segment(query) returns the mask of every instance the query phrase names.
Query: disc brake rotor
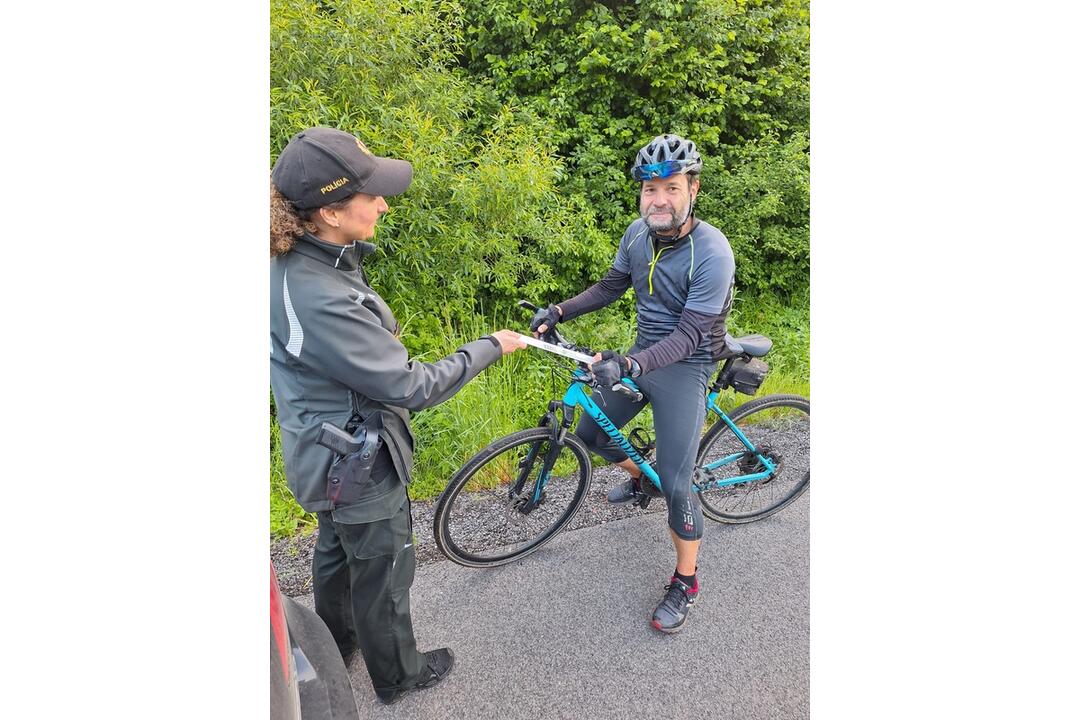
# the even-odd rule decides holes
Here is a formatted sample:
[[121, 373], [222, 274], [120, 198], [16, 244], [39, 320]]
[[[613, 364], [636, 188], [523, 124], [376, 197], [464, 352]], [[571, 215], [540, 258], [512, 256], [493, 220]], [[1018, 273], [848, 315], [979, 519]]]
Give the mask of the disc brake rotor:
[[782, 466], [782, 457], [778, 454], [769, 446], [762, 446], [757, 449], [757, 453], [746, 452], [742, 458], [738, 461], [740, 471], [746, 474], [753, 474], [765, 472], [767, 469], [761, 461], [759, 455], [767, 457], [773, 463], [774, 468], [770, 476], [761, 480], [762, 484], [770, 481], [780, 474]]

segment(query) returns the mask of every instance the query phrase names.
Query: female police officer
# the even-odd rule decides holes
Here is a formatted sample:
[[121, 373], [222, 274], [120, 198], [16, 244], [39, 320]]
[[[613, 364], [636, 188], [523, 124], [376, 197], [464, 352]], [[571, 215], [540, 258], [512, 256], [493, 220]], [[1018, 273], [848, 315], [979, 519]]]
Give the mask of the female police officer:
[[[318, 514], [319, 534], [313, 562], [315, 606], [346, 658], [359, 647], [378, 697], [389, 704], [411, 689], [433, 686], [451, 670], [454, 655], [447, 648], [418, 653], [411, 623], [409, 597], [415, 566], [410, 510], [406, 487], [410, 480], [414, 439], [409, 426], [409, 411], [431, 407], [451, 397], [481, 371], [506, 354], [525, 346], [516, 333], [505, 329], [467, 344], [435, 363], [411, 361], [397, 337], [399, 326], [388, 306], [368, 284], [361, 260], [376, 249], [370, 242], [377, 220], [388, 208], [383, 198], [403, 193], [411, 183], [412, 169], [408, 162], [374, 156], [356, 137], [333, 128], [315, 127], [296, 134], [278, 158], [271, 175], [271, 385], [275, 399], [289, 487], [303, 509]], [[351, 465], [319, 442], [324, 423], [355, 437], [374, 439], [374, 460]]]

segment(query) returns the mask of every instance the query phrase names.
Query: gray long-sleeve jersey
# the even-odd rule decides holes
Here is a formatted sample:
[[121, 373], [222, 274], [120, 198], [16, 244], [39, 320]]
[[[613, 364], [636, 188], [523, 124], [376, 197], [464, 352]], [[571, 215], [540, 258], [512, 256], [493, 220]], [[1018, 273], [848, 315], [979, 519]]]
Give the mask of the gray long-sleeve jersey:
[[400, 327], [387, 305], [367, 284], [360, 262], [376, 248], [368, 242], [339, 247], [305, 234], [290, 251], [271, 260], [270, 352], [271, 385], [275, 400], [289, 487], [301, 506], [310, 513], [329, 509], [325, 478], [332, 460], [332, 452], [315, 441], [323, 421], [343, 428], [354, 412], [366, 419], [373, 411], [383, 414], [383, 435], [395, 470], [402, 483], [410, 482], [414, 439], [409, 426], [409, 411], [431, 407], [450, 398], [470, 379], [502, 357], [495, 338], [480, 338], [435, 363], [412, 361], [396, 335]]
[[725, 236], [710, 224], [697, 220], [689, 233], [669, 243], [655, 243], [643, 220], [638, 219], [629, 226], [621, 241], [612, 267], [603, 279], [576, 296], [560, 303], [565, 321], [613, 303], [632, 285], [635, 289], [638, 324], [637, 352], [632, 355], [645, 373], [684, 359], [700, 362], [710, 362], [727, 356], [726, 319], [731, 307], [735, 265], [732, 251]]

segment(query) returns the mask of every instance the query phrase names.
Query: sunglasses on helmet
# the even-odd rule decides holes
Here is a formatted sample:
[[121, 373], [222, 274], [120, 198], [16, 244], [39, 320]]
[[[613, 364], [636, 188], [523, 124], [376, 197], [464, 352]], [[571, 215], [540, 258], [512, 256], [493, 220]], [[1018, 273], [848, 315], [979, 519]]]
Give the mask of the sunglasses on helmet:
[[664, 179], [676, 174], [681, 173], [692, 164], [692, 161], [686, 160], [668, 160], [666, 161], [636, 166], [631, 169], [632, 178], [636, 181], [642, 181], [652, 179]]

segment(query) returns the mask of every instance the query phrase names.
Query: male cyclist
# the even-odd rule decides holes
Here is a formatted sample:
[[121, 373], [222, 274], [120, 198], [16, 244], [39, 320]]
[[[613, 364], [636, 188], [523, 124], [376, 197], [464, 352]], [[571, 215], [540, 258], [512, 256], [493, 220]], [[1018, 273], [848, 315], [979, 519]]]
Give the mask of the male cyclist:
[[[703, 518], [698, 497], [690, 488], [705, 411], [706, 386], [725, 350], [726, 318], [730, 309], [735, 266], [728, 240], [717, 228], [693, 216], [703, 161], [694, 143], [671, 133], [656, 137], [638, 151], [631, 175], [640, 185], [640, 215], [623, 234], [612, 266], [604, 278], [573, 298], [537, 311], [529, 327], [539, 336], [561, 321], [566, 321], [611, 304], [632, 285], [635, 289], [638, 333], [634, 346], [624, 355], [612, 350], [595, 355], [591, 369], [600, 386], [594, 398], [617, 428], [624, 425], [651, 402], [656, 436], [656, 466], [668, 508], [668, 522], [676, 554], [676, 569], [650, 622], [658, 630], [671, 633], [680, 630], [699, 592], [696, 561], [703, 531]], [[595, 453], [629, 471], [631, 478], [608, 494], [609, 503], [640, 502], [656, 488], [588, 415], [583, 417], [574, 431]], [[646, 397], [639, 402], [611, 390], [624, 377], [633, 378]]]

